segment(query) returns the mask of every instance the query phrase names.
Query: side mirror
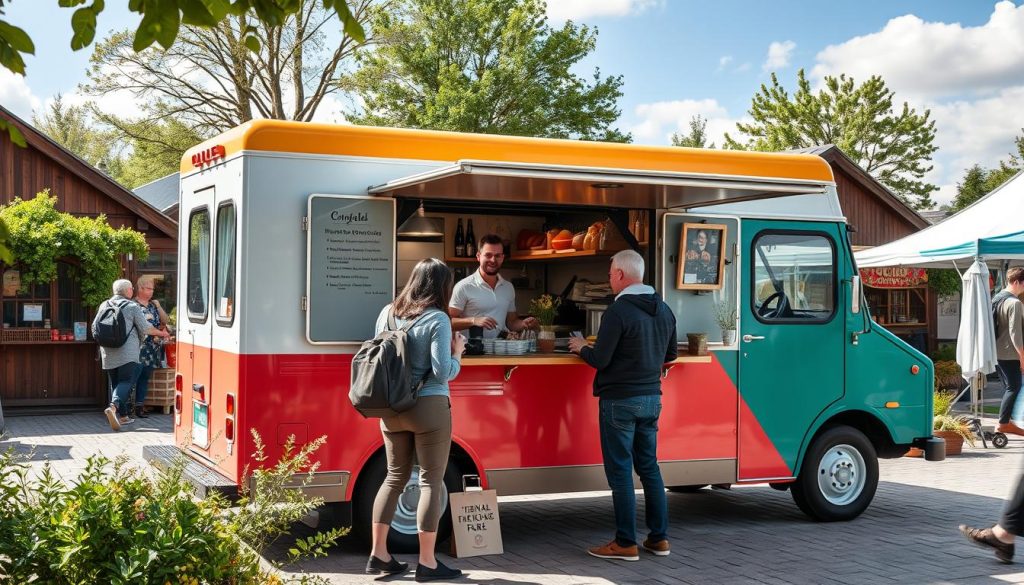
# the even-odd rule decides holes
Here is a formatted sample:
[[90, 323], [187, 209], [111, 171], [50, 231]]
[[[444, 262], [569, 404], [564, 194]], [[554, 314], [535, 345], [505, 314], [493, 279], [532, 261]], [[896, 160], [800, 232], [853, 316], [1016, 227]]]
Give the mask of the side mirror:
[[863, 292], [861, 278], [859, 275], [853, 275], [851, 282], [851, 312], [854, 314], [859, 314], [861, 309], [860, 306]]

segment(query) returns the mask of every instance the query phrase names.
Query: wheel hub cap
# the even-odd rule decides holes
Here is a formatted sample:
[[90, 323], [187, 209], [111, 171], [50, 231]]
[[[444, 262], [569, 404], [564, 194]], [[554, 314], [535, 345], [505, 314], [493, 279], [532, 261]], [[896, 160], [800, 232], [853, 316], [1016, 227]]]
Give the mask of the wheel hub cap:
[[848, 445], [836, 445], [829, 449], [823, 456], [818, 466], [817, 473], [819, 489], [826, 500], [835, 505], [845, 505], [851, 503], [862, 493], [866, 480], [866, 467], [863, 457], [858, 450]]

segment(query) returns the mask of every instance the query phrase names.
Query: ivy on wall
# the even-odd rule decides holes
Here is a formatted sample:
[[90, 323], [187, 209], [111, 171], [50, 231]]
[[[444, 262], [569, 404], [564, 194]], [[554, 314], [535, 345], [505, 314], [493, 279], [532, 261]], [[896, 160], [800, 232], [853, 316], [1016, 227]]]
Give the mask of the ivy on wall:
[[68, 257], [77, 260], [76, 273], [81, 289], [83, 304], [94, 307], [110, 296], [113, 281], [122, 277], [119, 256], [131, 253], [140, 261], [148, 257], [148, 247], [143, 234], [128, 228], [113, 229], [102, 214], [95, 218], [74, 216], [56, 209], [57, 199], [46, 190], [29, 200], [16, 199], [6, 206], [0, 206], [0, 221], [5, 222], [9, 232], [8, 246], [16, 259], [16, 265], [21, 273], [21, 285], [24, 290], [30, 285], [52, 282], [57, 276], [57, 262]]

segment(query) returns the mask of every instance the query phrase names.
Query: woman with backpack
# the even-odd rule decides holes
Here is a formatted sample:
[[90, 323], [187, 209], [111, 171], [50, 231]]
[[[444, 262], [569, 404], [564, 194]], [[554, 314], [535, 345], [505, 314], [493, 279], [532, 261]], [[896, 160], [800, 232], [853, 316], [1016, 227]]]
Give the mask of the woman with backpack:
[[444, 508], [442, 485], [451, 445], [451, 417], [448, 382], [458, 375], [466, 340], [462, 335], [453, 333], [447, 310], [453, 287], [453, 276], [448, 266], [439, 260], [431, 258], [420, 261], [413, 269], [407, 284], [394, 302], [383, 309], [376, 322], [376, 335], [388, 328], [407, 328], [407, 365], [412, 380], [419, 384], [415, 406], [396, 415], [382, 418], [381, 424], [387, 459], [387, 476], [374, 501], [372, 521], [372, 551], [366, 567], [367, 574], [397, 574], [408, 570], [408, 564], [396, 561], [387, 550], [387, 538], [398, 500], [410, 478], [415, 455], [420, 467], [420, 496], [417, 514], [419, 545], [419, 563], [416, 570], [416, 582], [452, 579], [461, 575], [461, 571], [444, 566], [434, 555], [438, 524]]

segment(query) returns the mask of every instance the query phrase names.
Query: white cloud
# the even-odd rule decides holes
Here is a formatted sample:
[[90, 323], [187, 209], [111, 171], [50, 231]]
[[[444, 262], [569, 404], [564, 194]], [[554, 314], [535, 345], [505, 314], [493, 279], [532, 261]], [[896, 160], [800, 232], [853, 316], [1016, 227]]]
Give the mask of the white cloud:
[[689, 121], [698, 114], [707, 120], [706, 130], [709, 140], [720, 147], [723, 142], [724, 132], [735, 132], [736, 119], [730, 117], [726, 109], [714, 99], [702, 100], [679, 100], [658, 102], [638, 105], [634, 111], [634, 118], [638, 121], [629, 128], [633, 135], [636, 143], [645, 144], [669, 144], [673, 133], [687, 133], [689, 129]]
[[592, 17], [619, 17], [638, 14], [657, 6], [663, 5], [664, 0], [548, 0], [547, 7], [547, 16], [554, 23], [569, 20], [577, 21]]
[[41, 100], [35, 96], [23, 76], [14, 74], [5, 68], [0, 68], [0, 105], [7, 109], [26, 122], [31, 123], [33, 112], [39, 109], [42, 104]]
[[719, 62], [718, 71], [721, 71], [728, 67], [733, 61], [735, 59], [731, 55], [728, 55], [720, 57]]
[[889, 87], [905, 95], [923, 99], [993, 92], [1006, 87], [1019, 84], [1024, 77], [1024, 5], [1016, 6], [1010, 0], [997, 3], [988, 21], [981, 26], [965, 27], [958, 23], [927, 22], [914, 15], [906, 15], [890, 20], [881, 31], [853, 38], [841, 44], [828, 46], [817, 55], [817, 64], [811, 71], [816, 78], [843, 73], [862, 81], [873, 75], [881, 75]]
[[343, 103], [338, 97], [333, 94], [327, 94], [323, 98], [314, 114], [313, 122], [341, 124], [347, 123], [347, 119], [345, 115], [345, 107]]
[[771, 72], [785, 67], [789, 65], [792, 54], [796, 46], [795, 42], [789, 40], [781, 42], [773, 42], [769, 45], [768, 52], [766, 59], [762, 66], [762, 70], [766, 72]]

